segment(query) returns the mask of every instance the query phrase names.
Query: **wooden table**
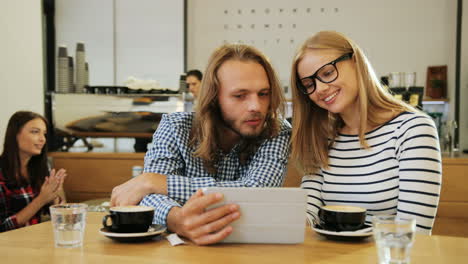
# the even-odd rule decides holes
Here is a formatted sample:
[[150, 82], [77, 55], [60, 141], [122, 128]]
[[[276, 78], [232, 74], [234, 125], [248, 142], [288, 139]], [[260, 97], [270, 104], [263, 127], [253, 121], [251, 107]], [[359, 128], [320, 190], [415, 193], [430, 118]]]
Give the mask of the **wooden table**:
[[[201, 263], [205, 264], [214, 263], [218, 264], [231, 263], [279, 263], [283, 264], [310, 263], [377, 263], [376, 251], [372, 239], [359, 242], [337, 242], [324, 239], [309, 228], [306, 231], [306, 238], [304, 244], [290, 245], [234, 244], [221, 244], [210, 246], [183, 245], [172, 247], [167, 240], [151, 241], [143, 243], [131, 244], [117, 243], [99, 234], [102, 213], [89, 213], [86, 229], [84, 247], [71, 249], [54, 247], [52, 227], [50, 221], [40, 224], [0, 234], [0, 263], [132, 263]], [[412, 263], [468, 263], [468, 238], [418, 235], [412, 251]]]

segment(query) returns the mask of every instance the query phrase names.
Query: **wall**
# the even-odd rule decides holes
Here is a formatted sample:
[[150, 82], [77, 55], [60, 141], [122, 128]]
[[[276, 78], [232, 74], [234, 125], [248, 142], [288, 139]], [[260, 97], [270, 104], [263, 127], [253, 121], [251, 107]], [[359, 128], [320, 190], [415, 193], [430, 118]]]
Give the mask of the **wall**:
[[15, 112], [19, 110], [28, 110], [44, 114], [44, 78], [43, 55], [42, 12], [41, 1], [21, 0], [10, 1], [6, 0], [1, 0], [2, 13], [0, 16], [0, 80], [1, 86], [0, 91], [0, 150], [3, 149], [4, 134], [9, 117]]
[[114, 70], [113, 66], [114, 61], [113, 34], [113, 0], [98, 0], [100, 1], [88, 0], [73, 1], [65, 0], [55, 0], [55, 14], [56, 46], [66, 45], [68, 52], [68, 56], [74, 57], [74, 66], [76, 66], [75, 56], [76, 42], [85, 42], [86, 61], [89, 63], [90, 71], [90, 84], [95, 85], [108, 85], [114, 83]]
[[[391, 71], [418, 71], [418, 85], [424, 84], [426, 65], [449, 64], [450, 113], [453, 114], [455, 50], [455, 38], [456, 0], [438, 1], [434, 0], [396, 1], [373, 1], [365, 10], [360, 6], [356, 8], [342, 0], [305, 2], [295, 0], [287, 3], [288, 11], [302, 3], [310, 3], [312, 16], [306, 20], [303, 15], [296, 25], [297, 31], [288, 30], [293, 34], [297, 32], [304, 36], [321, 29], [330, 28], [331, 23], [340, 22], [339, 14], [349, 14], [353, 19], [340, 21], [347, 23], [338, 28], [350, 34], [367, 52], [379, 74], [385, 74]], [[41, 2], [23, 0], [11, 1], [1, 0], [3, 13], [0, 17], [0, 33], [2, 37], [0, 44], [0, 75], [1, 88], [0, 119], [0, 150], [3, 145], [3, 136], [7, 121], [12, 113], [20, 109], [26, 109], [43, 113], [43, 78]], [[224, 10], [236, 12], [240, 9], [245, 11], [252, 7], [259, 11], [265, 11], [266, 4], [272, 8], [286, 7], [282, 1], [241, 1], [235, 2], [207, 0], [190, 0], [188, 4], [188, 68], [204, 68], [210, 52], [228, 36], [238, 36], [240, 32], [223, 30], [225, 24], [237, 26], [237, 21], [232, 12], [230, 20], [222, 20]], [[468, 100], [468, 36], [468, 6], [465, 2], [464, 10], [461, 82], [461, 102]], [[462, 147], [468, 148], [468, 105], [461, 103], [461, 112], [460, 131]], [[282, 80], [287, 79], [290, 57], [280, 64]], [[261, 18], [249, 17], [249, 21], [254, 21], [263, 27], [268, 18], [263, 14]], [[276, 40], [271, 29], [264, 34], [270, 39], [274, 44]], [[291, 55], [292, 50], [288, 49], [283, 54]], [[287, 17], [284, 21], [294, 21], [295, 18]], [[257, 43], [262, 48], [268, 47], [263, 43]], [[97, 27], [100, 23], [93, 23], [93, 27]], [[414, 61], [422, 65], [413, 65]], [[339, 8], [335, 15], [335, 7]], [[355, 28], [359, 31], [351, 33]], [[248, 35], [257, 38], [255, 34]], [[432, 35], [432, 40], [426, 37]], [[401, 52], [406, 47], [408, 51]], [[300, 39], [295, 42], [296, 47]], [[275, 54], [270, 51], [268, 55]]]
[[150, 79], [157, 80], [163, 88], [179, 89], [179, 77], [184, 69], [184, 54], [183, 50], [184, 38], [184, 26], [183, 21], [184, 1], [146, 0], [133, 1], [129, 0], [82, 0], [78, 1], [66, 0], [56, 0], [56, 14], [55, 18], [57, 45], [66, 45], [68, 49], [68, 55], [75, 57], [76, 42], [85, 42], [86, 58], [89, 64], [90, 85], [123, 85], [130, 75], [140, 79]]
[[[288, 85], [292, 58], [296, 50], [307, 37], [321, 30], [334, 30], [342, 32], [354, 39], [366, 53], [380, 77], [391, 72], [417, 72], [416, 85], [425, 87], [427, 67], [435, 65], [448, 65], [448, 83], [450, 91], [449, 96], [453, 99], [455, 72], [456, 0], [410, 0], [395, 0], [391, 1], [377, 0], [352, 1], [344, 0], [319, 0], [315, 1], [291, 0], [286, 3], [280, 0], [260, 0], [256, 1], [244, 0], [235, 1], [221, 0], [194, 0], [188, 2], [188, 68], [204, 69], [209, 56], [214, 49], [224, 43], [238, 42], [254, 45], [270, 57], [284, 85]], [[453, 102], [451, 102], [449, 118], [453, 118]]]

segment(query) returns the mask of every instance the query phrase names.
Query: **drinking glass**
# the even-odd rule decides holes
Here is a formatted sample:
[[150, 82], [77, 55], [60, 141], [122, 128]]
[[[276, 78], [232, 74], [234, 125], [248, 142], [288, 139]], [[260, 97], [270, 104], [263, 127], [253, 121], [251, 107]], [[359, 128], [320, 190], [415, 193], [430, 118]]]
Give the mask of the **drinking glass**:
[[405, 75], [405, 87], [407, 88], [416, 86], [416, 72], [406, 72]]
[[414, 219], [405, 219], [397, 217], [394, 215], [378, 215], [373, 217], [373, 233], [376, 245], [379, 262], [379, 264], [405, 264], [410, 263], [410, 255], [412, 246], [415, 238], [416, 220]]
[[67, 248], [80, 247], [82, 246], [86, 222], [87, 205], [80, 203], [69, 203], [67, 204], [60, 204], [51, 206], [50, 209], [51, 219], [53, 227], [55, 244], [56, 247], [63, 247]]

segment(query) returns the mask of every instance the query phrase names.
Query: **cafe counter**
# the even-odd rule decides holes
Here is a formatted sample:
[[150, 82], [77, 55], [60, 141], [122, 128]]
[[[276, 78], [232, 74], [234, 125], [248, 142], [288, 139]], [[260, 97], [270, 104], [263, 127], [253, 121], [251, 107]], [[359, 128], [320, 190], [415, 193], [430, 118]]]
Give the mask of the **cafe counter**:
[[[52, 159], [54, 168], [66, 168], [68, 176], [64, 184], [64, 188], [67, 196], [67, 201], [78, 202], [94, 199], [106, 198], [110, 197], [112, 188], [128, 180], [132, 177], [132, 170], [134, 166], [144, 166], [144, 153], [100, 153], [96, 152], [84, 153], [58, 152], [52, 152], [48, 154]], [[292, 187], [299, 186], [301, 178], [295, 168], [288, 166], [288, 174], [285, 181], [285, 186]]]
[[75, 202], [79, 202], [87, 200], [110, 197], [111, 192], [114, 187], [128, 180], [132, 177], [132, 168], [135, 166], [143, 166], [144, 160], [144, 153], [100, 153], [96, 152], [88, 153], [53, 152], [48, 155], [53, 159], [53, 168], [66, 168], [68, 176], [65, 181], [64, 186], [65, 191], [68, 201]]

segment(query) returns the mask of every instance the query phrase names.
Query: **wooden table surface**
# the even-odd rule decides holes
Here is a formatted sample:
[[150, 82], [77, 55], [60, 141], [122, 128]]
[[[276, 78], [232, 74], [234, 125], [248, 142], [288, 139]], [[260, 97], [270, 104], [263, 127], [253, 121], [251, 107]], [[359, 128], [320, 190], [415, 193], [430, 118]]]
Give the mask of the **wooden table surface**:
[[[111, 263], [115, 264], [122, 263], [201, 263], [205, 264], [214, 263], [218, 264], [231, 263], [284, 263], [288, 264], [303, 263], [377, 263], [377, 258], [373, 240], [370, 238], [361, 242], [337, 242], [324, 239], [309, 228], [306, 228], [305, 240], [303, 244], [292, 245], [258, 244], [221, 244], [210, 246], [183, 245], [172, 247], [167, 240], [163, 240], [129, 244], [115, 242], [101, 235], [98, 231], [103, 213], [89, 213], [87, 222], [84, 246], [80, 248], [54, 248], [52, 227], [50, 221], [40, 224], [0, 234], [0, 263]], [[412, 263], [468, 263], [468, 238], [418, 235], [412, 251]]]

